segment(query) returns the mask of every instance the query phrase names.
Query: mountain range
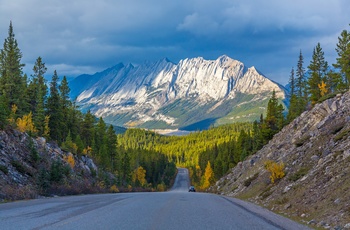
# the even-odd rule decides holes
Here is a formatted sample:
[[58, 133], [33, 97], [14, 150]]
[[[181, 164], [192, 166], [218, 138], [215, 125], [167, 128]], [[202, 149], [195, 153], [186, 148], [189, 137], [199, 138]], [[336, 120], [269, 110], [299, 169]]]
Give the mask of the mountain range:
[[267, 78], [252, 66], [248, 68], [241, 62], [224, 55], [215, 60], [206, 60], [201, 57], [180, 60], [177, 65], [165, 58], [156, 62], [147, 61], [137, 66], [120, 63], [103, 71], [91, 75], [85, 74], [77, 77], [70, 81], [71, 97], [76, 100], [83, 110], [89, 110], [98, 117], [103, 117], [105, 121], [114, 125], [129, 127], [137, 127], [153, 129], [170, 129], [193, 130], [204, 129], [214, 125], [243, 121], [252, 121], [258, 119], [260, 115], [266, 113], [266, 105], [274, 89], [277, 96], [282, 102], [286, 97], [286, 91], [283, 86]]

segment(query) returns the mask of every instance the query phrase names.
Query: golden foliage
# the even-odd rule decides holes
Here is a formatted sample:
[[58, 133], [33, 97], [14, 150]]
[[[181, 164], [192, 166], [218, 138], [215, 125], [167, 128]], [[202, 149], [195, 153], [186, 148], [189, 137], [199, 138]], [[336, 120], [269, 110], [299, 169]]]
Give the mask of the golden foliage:
[[15, 124], [15, 116], [18, 108], [14, 103], [11, 108], [11, 112], [8, 120], [10, 124]]
[[31, 111], [28, 115], [24, 115], [22, 118], [18, 118], [16, 122], [17, 127], [19, 131], [24, 132], [28, 132], [35, 133], [37, 131], [34, 125], [34, 123], [32, 119], [32, 113]]
[[162, 183], [160, 184], [158, 184], [157, 187], [157, 191], [161, 191], [161, 192], [166, 190], [166, 186]]
[[50, 133], [49, 123], [50, 117], [48, 114], [46, 117], [45, 115], [44, 125], [44, 129], [43, 136], [46, 138], [48, 138]]
[[75, 160], [73, 155], [71, 154], [66, 155], [68, 156], [64, 156], [65, 163], [66, 161], [70, 166], [73, 170], [74, 166], [75, 166]]
[[119, 191], [119, 190], [116, 185], [112, 185], [110, 188], [110, 192], [113, 193], [118, 193]]
[[271, 173], [270, 177], [271, 181], [271, 183], [273, 183], [278, 179], [284, 178], [285, 174], [284, 170], [285, 166], [283, 162], [280, 162], [279, 164], [271, 160], [269, 160], [264, 163], [266, 170], [270, 172]]
[[92, 155], [92, 148], [89, 146], [87, 146], [87, 147], [83, 149], [83, 154], [90, 156]]
[[211, 185], [214, 180], [214, 173], [211, 167], [210, 161], [208, 161], [207, 165], [205, 170], [203, 183], [202, 185], [202, 189], [207, 189]]
[[318, 89], [319, 87], [321, 97], [322, 97], [328, 93], [327, 85], [326, 85], [324, 81], [322, 81], [321, 84], [318, 84]]
[[138, 183], [142, 186], [143, 186], [147, 183], [146, 178], [146, 170], [141, 166], [140, 166], [136, 169], [135, 169], [132, 175], [132, 180], [134, 184]]

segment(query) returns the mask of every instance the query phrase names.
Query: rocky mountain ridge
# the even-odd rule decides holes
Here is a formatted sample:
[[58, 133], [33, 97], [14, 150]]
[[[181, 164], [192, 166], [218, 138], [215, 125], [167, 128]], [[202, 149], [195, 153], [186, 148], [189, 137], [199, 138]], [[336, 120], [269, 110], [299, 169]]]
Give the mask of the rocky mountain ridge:
[[[234, 167], [228, 174], [219, 180], [210, 190], [220, 194], [237, 197], [253, 202], [314, 227], [340, 229], [350, 229], [350, 223], [350, 113], [350, 91], [315, 105], [310, 111], [306, 111], [275, 135], [272, 140], [259, 151]], [[271, 183], [270, 174], [264, 166], [268, 161], [283, 162], [285, 166], [284, 171], [286, 175], [275, 183]]]
[[151, 128], [181, 128], [205, 121], [219, 124], [237, 121], [257, 119], [264, 110], [264, 106], [274, 89], [279, 99], [285, 99], [286, 95], [283, 87], [265, 77], [253, 67], [247, 68], [243, 63], [224, 55], [215, 60], [206, 60], [201, 57], [181, 60], [177, 65], [164, 58], [157, 62], [146, 62], [139, 66], [119, 64], [100, 73], [93, 75], [84, 75], [76, 78], [70, 83], [72, 90], [72, 97], [76, 97], [78, 102], [83, 109], [89, 109], [97, 116], [101, 116], [109, 123], [121, 126], [133, 126]]

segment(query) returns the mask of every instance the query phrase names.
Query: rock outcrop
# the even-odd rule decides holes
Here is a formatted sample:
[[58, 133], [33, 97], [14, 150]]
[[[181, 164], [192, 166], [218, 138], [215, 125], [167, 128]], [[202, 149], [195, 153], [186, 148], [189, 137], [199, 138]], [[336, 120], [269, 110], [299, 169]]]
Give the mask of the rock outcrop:
[[[87, 156], [79, 156], [63, 150], [58, 147], [56, 143], [52, 142], [46, 142], [45, 138], [32, 138], [27, 133], [23, 133], [8, 127], [6, 130], [0, 130], [0, 201], [34, 198], [41, 196], [63, 195], [85, 193], [101, 192], [104, 189], [98, 185], [99, 180], [97, 176], [98, 172], [108, 174], [99, 170], [93, 160]], [[106, 176], [113, 180], [113, 176], [110, 174]]]
[[[323, 227], [328, 228], [332, 227], [341, 229], [350, 224], [350, 91], [317, 104], [309, 111], [303, 113], [280, 132], [265, 146], [258, 152], [236, 166], [210, 189], [220, 194], [242, 198], [269, 208], [274, 211], [308, 224], [312, 227]], [[284, 163], [286, 176], [272, 184], [269, 177], [270, 173], [265, 169], [264, 163], [269, 160]]]

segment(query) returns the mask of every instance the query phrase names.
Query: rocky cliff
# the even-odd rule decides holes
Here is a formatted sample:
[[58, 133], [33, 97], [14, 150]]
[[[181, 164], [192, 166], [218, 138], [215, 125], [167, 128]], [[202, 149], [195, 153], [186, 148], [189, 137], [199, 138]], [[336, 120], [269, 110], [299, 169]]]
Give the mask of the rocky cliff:
[[93, 75], [83, 75], [76, 78], [71, 83], [73, 97], [77, 97], [77, 101], [83, 109], [89, 109], [98, 117], [102, 116], [104, 120], [112, 124], [122, 126], [134, 126], [148, 128], [184, 128], [205, 121], [208, 127], [213, 124], [219, 124], [258, 119], [261, 113], [265, 113], [265, 107], [274, 89], [280, 99], [285, 99], [285, 92], [283, 87], [264, 76], [253, 67], [248, 68], [241, 62], [224, 55], [215, 60], [206, 60], [201, 57], [181, 60], [177, 65], [166, 59], [155, 62], [146, 62], [138, 66], [118, 64], [114, 67]]
[[[289, 217], [308, 224], [312, 227], [337, 228], [335, 229], [350, 228], [350, 92], [346, 93], [324, 101], [294, 120], [280, 132], [262, 149], [232, 169], [225, 177], [221, 178], [210, 190], [222, 194], [242, 198], [261, 205]], [[279, 163], [283, 162], [285, 166], [284, 171], [286, 175], [272, 184], [270, 179], [271, 173], [265, 169], [265, 165], [268, 160]]]
[[99, 185], [98, 174], [104, 174], [109, 180], [113, 180], [113, 176], [98, 169], [92, 159], [87, 156], [77, 156], [61, 149], [54, 143], [50, 143], [46, 142], [45, 138], [33, 138], [26, 134], [10, 128], [4, 130], [0, 130], [0, 201], [34, 198], [41, 196], [63, 195], [89, 193], [106, 191], [104, 187]]

